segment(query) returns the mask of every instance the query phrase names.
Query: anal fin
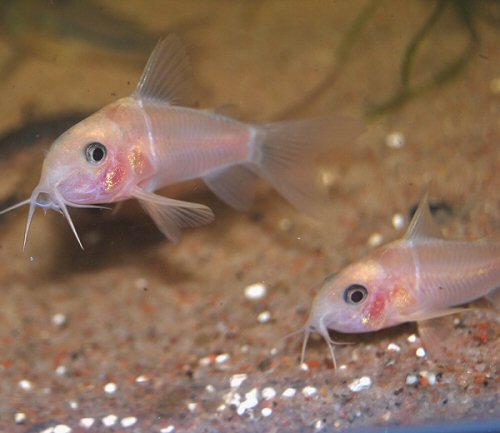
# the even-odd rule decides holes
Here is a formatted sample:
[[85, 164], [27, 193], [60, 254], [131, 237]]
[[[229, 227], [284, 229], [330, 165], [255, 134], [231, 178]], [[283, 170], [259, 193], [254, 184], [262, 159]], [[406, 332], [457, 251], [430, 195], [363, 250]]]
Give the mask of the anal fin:
[[235, 165], [217, 170], [204, 177], [204, 181], [214, 194], [215, 194], [223, 201], [230, 206], [238, 210], [248, 210], [253, 202], [255, 191], [255, 185], [257, 177], [252, 171], [242, 166]]

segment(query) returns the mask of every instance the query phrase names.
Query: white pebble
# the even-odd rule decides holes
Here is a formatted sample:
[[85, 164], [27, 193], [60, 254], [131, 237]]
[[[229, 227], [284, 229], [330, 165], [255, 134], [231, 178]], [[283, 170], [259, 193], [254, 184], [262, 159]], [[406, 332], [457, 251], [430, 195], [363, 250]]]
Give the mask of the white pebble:
[[60, 365], [56, 368], [55, 373], [55, 374], [59, 376], [62, 376], [66, 375], [67, 371], [67, 367], [63, 365]]
[[256, 283], [248, 286], [244, 289], [245, 297], [248, 299], [253, 300], [257, 300], [261, 299], [266, 295], [267, 291], [267, 287], [262, 283]]
[[249, 409], [251, 409], [258, 405], [258, 392], [257, 388], [253, 388], [253, 389], [245, 394], [245, 400], [242, 401], [238, 406], [237, 410], [237, 414], [241, 416], [242, 415]]
[[26, 423], [27, 418], [26, 414], [22, 412], [16, 412], [14, 416], [14, 420], [16, 424], [23, 424], [25, 421]]
[[112, 394], [116, 392], [117, 390], [117, 386], [115, 383], [109, 382], [111, 383], [107, 383], [103, 388], [105, 393], [110, 394]]
[[72, 400], [68, 402], [69, 407], [73, 410], [77, 410], [79, 407], [79, 403], [77, 401], [73, 400]]
[[362, 378], [356, 379], [349, 384], [348, 386], [350, 390], [354, 392], [358, 392], [363, 391], [368, 389], [372, 386], [372, 382], [371, 378], [367, 376], [363, 376]]
[[151, 379], [148, 376], [144, 375], [140, 375], [136, 377], [135, 382], [138, 383], [144, 383], [149, 381]]
[[258, 322], [263, 324], [269, 322], [271, 318], [271, 313], [268, 311], [263, 311], [258, 315], [257, 320]]
[[161, 429], [160, 432], [161, 433], [172, 433], [176, 431], [175, 426], [171, 425], [170, 425], [166, 427]]
[[347, 370], [347, 365], [343, 364], [341, 364], [338, 368], [343, 371], [343, 370]]
[[417, 336], [415, 334], [411, 334], [411, 335], [407, 337], [407, 341], [410, 343], [415, 343], [417, 340]]
[[417, 384], [419, 380], [417, 376], [413, 374], [409, 374], [406, 378], [406, 382], [405, 380], [406, 385], [413, 385]]
[[309, 371], [309, 367], [307, 363], [306, 362], [302, 362], [299, 367], [303, 371]]
[[282, 397], [289, 398], [293, 397], [295, 396], [297, 391], [296, 390], [295, 388], [290, 388], [292, 387], [285, 389], [282, 394]]
[[134, 281], [134, 285], [137, 290], [146, 290], [148, 286], [148, 280], [145, 278], [138, 278]]
[[199, 360], [199, 365], [205, 367], [210, 365], [212, 361], [210, 357], [204, 357]]
[[216, 363], [221, 364], [226, 362], [230, 359], [230, 355], [227, 353], [223, 353], [218, 355], [217, 355], [215, 359]]
[[422, 347], [418, 347], [415, 353], [417, 357], [422, 358], [426, 356], [426, 352], [424, 348]]
[[420, 376], [426, 378], [430, 386], [431, 385], [435, 385], [437, 381], [436, 378], [436, 374], [431, 372], [425, 371], [427, 370], [423, 370], [419, 372]]
[[385, 141], [387, 146], [391, 148], [397, 149], [403, 147], [405, 143], [405, 136], [400, 132], [392, 132], [388, 134], [387, 135]]
[[205, 390], [209, 393], [215, 393], [216, 390], [214, 386], [210, 384], [208, 384], [207, 386], [206, 384]]
[[269, 417], [272, 413], [272, 409], [268, 407], [265, 407], [261, 409], [261, 412], [262, 416], [267, 417]]
[[67, 316], [61, 313], [58, 313], [52, 316], [52, 321], [53, 325], [60, 327], [64, 326], [67, 322]]
[[95, 423], [95, 419], [90, 417], [80, 418], [79, 424], [80, 426], [87, 429], [91, 428], [94, 424]]
[[390, 343], [387, 347], [387, 350], [390, 351], [396, 352], [400, 352], [401, 350], [400, 346], [394, 343]]
[[132, 426], [136, 424], [138, 418], [131, 416], [128, 417], [122, 418], [120, 422], [122, 426], [122, 427], [127, 428]]
[[316, 394], [318, 389], [312, 386], [307, 386], [302, 389], [302, 394], [306, 397], [310, 397]]
[[368, 245], [371, 247], [375, 247], [380, 246], [383, 242], [384, 240], [383, 235], [377, 232], [374, 233], [369, 236], [368, 241]]
[[188, 404], [187, 402], [187, 407], [190, 412], [194, 412], [195, 411], [197, 407], [197, 403], [195, 402], [189, 402]]
[[32, 383], [28, 380], [24, 379], [20, 381], [19, 380], [18, 386], [22, 389], [26, 391], [30, 391], [32, 388]]
[[239, 388], [243, 382], [247, 379], [248, 375], [243, 373], [241, 374], [235, 374], [231, 376], [230, 380], [230, 384], [231, 388]]
[[109, 427], [114, 426], [116, 423], [118, 419], [118, 417], [117, 416], [113, 414], [110, 414], [102, 418], [102, 420], [101, 420], [104, 426]]
[[394, 229], [399, 230], [401, 230], [405, 225], [405, 218], [401, 213], [398, 213], [394, 214], [391, 221], [394, 228]]
[[262, 397], [266, 400], [269, 400], [275, 397], [276, 396], [276, 392], [274, 388], [270, 387], [266, 387], [262, 389], [261, 393]]
[[53, 430], [53, 433], [70, 433], [72, 430], [69, 426], [62, 424], [55, 426]]
[[324, 427], [324, 423], [322, 419], [319, 419], [315, 422], [314, 427], [315, 425], [315, 430], [320, 430]]

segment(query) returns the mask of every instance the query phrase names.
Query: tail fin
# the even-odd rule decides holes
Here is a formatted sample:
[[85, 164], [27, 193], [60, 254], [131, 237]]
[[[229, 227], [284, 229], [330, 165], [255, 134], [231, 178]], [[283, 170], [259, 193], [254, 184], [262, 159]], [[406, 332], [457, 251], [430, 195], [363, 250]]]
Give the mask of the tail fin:
[[316, 160], [319, 155], [341, 144], [346, 144], [353, 141], [363, 130], [361, 121], [347, 117], [337, 117], [331, 116], [304, 120], [280, 122], [257, 125], [261, 137], [256, 153], [255, 163], [260, 174], [273, 185], [279, 193], [298, 209], [314, 217], [324, 217], [328, 204], [327, 190], [321, 181], [320, 171], [316, 165]]

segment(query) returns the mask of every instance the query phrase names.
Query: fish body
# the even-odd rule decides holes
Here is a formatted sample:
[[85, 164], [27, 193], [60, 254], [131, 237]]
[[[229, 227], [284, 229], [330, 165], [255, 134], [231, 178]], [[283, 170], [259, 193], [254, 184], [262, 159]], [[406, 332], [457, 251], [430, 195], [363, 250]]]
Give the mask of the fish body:
[[166, 237], [173, 241], [179, 240], [181, 227], [202, 225], [213, 220], [212, 211], [204, 205], [171, 199], [154, 193], [159, 188], [189, 179], [202, 178], [211, 190], [226, 203], [237, 209], [247, 209], [252, 202], [256, 177], [260, 176], [268, 181], [292, 204], [310, 214], [319, 215], [323, 213], [327, 203], [327, 196], [314, 163], [318, 154], [327, 150], [336, 142], [352, 141], [361, 131], [360, 122], [351, 118], [331, 116], [305, 120], [257, 124], [244, 123], [211, 110], [194, 109], [180, 104], [188, 102], [189, 88], [188, 78], [189, 66], [185, 52], [178, 38], [172, 35], [159, 42], [150, 57], [136, 89], [133, 94], [108, 105], [66, 131], [52, 145], [44, 161], [40, 181], [30, 198], [2, 212], [6, 212], [25, 204], [30, 205], [25, 235], [25, 244], [35, 208], [54, 209], [64, 214], [81, 246], [79, 238], [68, 211], [68, 207], [89, 207], [136, 198]]
[[445, 240], [430, 213], [426, 194], [421, 201], [404, 237], [375, 250], [365, 258], [346, 267], [338, 273], [326, 278], [314, 301], [306, 327], [305, 346], [309, 332], [318, 331], [328, 343], [333, 356], [332, 341], [328, 333], [328, 329], [344, 333], [358, 333], [374, 331], [412, 321], [422, 322], [462, 310], [458, 306], [485, 296], [494, 297], [500, 286], [500, 243], [484, 240], [470, 242]]

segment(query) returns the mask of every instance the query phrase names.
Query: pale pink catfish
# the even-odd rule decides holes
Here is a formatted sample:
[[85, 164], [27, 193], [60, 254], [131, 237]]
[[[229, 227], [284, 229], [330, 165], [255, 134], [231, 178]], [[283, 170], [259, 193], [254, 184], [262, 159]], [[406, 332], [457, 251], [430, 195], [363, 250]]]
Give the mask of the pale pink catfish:
[[365, 258], [326, 278], [313, 302], [309, 318], [306, 324], [302, 353], [303, 360], [309, 334], [315, 330], [327, 341], [334, 364], [333, 342], [328, 332], [329, 329], [343, 333], [361, 333], [374, 331], [412, 321], [419, 321], [419, 332], [427, 332], [431, 330], [432, 319], [459, 312], [465, 308], [453, 308], [484, 296], [497, 304], [500, 286], [500, 243], [483, 239], [471, 242], [444, 240], [430, 212], [426, 194], [421, 201], [404, 237], [376, 249]]
[[159, 42], [150, 57], [137, 87], [131, 96], [117, 100], [69, 129], [53, 143], [44, 161], [40, 181], [29, 199], [9, 208], [5, 212], [26, 204], [30, 205], [24, 240], [25, 245], [35, 208], [54, 209], [63, 213], [78, 241], [82, 245], [67, 209], [68, 206], [84, 207], [136, 198], [166, 237], [176, 242], [180, 235], [180, 227], [201, 225], [213, 220], [212, 210], [204, 205], [167, 198], [153, 193], [157, 189], [175, 183], [200, 177], [218, 197], [234, 208], [245, 209], [251, 204], [257, 174], [269, 181], [285, 198], [298, 208], [312, 214], [320, 214], [327, 201], [325, 192], [319, 181], [319, 172], [314, 164], [315, 157], [336, 143], [351, 141], [361, 132], [360, 122], [347, 117], [328, 117], [297, 121], [262, 124], [246, 124], [213, 111], [182, 107], [176, 104], [185, 102], [189, 86], [189, 65], [182, 45], [176, 36], [171, 35]]

